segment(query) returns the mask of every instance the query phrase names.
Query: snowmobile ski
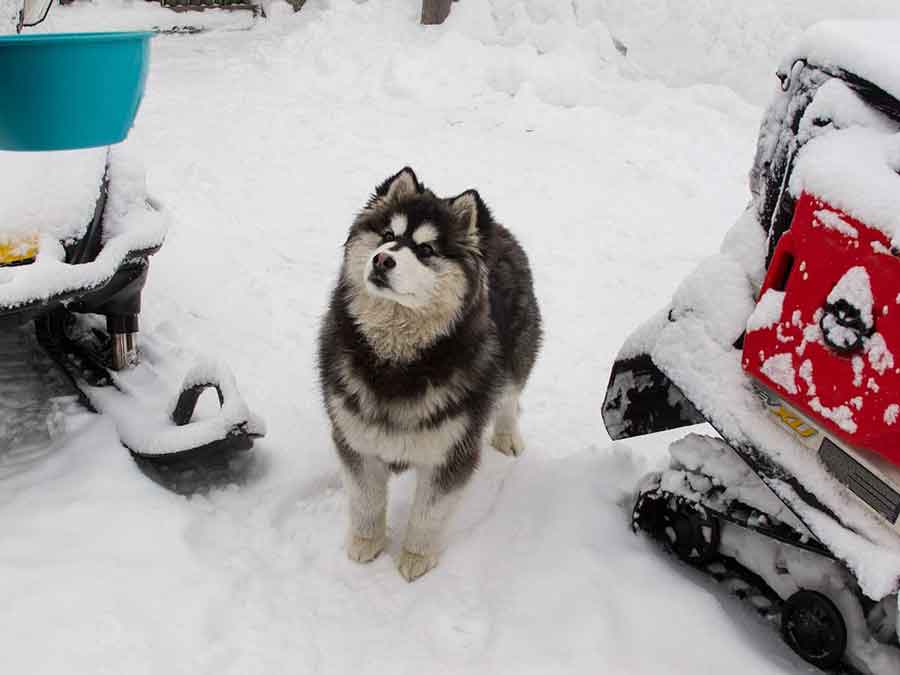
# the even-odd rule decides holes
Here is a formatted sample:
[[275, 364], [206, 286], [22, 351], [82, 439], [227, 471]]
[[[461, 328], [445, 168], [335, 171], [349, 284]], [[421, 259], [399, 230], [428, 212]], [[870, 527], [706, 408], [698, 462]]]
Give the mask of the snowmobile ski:
[[[122, 148], [45, 155], [16, 155], [3, 159], [13, 165], [7, 173], [22, 182], [7, 189], [3, 223], [23, 223], [22, 227], [0, 235], [0, 330], [11, 335], [32, 325], [39, 344], [65, 374], [85, 407], [111, 418], [123, 444], [150, 476], [182, 493], [222, 480], [246, 470], [246, 461], [238, 460], [264, 432], [263, 422], [248, 409], [227, 366], [212, 359], [196, 357], [162, 334], [139, 332], [142, 293], [152, 257], [162, 246], [169, 220], [163, 209], [146, 195], [141, 164]], [[46, 210], [36, 210], [27, 194], [35, 175], [41, 175], [56, 193]]]

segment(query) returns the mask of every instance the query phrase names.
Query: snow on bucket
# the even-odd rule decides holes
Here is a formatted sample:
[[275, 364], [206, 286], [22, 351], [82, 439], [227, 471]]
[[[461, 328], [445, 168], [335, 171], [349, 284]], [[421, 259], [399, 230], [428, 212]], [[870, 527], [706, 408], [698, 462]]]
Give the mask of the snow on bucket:
[[0, 150], [27, 151], [65, 150], [109, 145], [124, 141], [132, 125], [142, 98], [148, 69], [151, 32], [107, 32], [103, 33], [37, 34], [0, 36]]

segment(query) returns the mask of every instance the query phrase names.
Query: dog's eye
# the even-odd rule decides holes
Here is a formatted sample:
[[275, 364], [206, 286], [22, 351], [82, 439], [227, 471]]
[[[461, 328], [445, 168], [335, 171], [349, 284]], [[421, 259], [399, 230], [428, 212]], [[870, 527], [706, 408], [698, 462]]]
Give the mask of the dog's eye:
[[392, 230], [386, 230], [382, 235], [382, 240], [385, 242], [395, 241], [395, 236]]
[[417, 247], [417, 252], [419, 256], [423, 258], [427, 258], [433, 256], [435, 252], [431, 245], [427, 244], [422, 244]]

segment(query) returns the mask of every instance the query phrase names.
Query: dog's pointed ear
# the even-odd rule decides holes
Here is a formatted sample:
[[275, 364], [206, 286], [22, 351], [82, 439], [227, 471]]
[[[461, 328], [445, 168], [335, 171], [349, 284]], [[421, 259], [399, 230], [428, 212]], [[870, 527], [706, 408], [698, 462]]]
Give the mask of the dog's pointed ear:
[[472, 188], [449, 200], [449, 207], [454, 216], [465, 226], [470, 239], [477, 244], [479, 239], [479, 234], [483, 233], [490, 225], [492, 221], [487, 208], [477, 191]]
[[384, 199], [386, 201], [395, 201], [412, 196], [423, 191], [423, 187], [412, 168], [407, 166], [393, 176], [384, 181], [381, 185], [376, 188], [375, 197]]

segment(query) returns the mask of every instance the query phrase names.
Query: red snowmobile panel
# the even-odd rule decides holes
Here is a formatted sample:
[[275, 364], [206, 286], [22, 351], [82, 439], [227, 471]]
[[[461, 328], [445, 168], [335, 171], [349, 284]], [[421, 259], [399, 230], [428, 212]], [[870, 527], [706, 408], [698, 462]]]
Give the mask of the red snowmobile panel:
[[798, 200], [790, 229], [783, 235], [776, 248], [754, 313], [749, 320], [743, 348], [743, 369], [850, 446], [875, 452], [900, 467], [900, 362], [895, 362], [894, 351], [900, 347], [900, 263], [887, 235], [806, 193]]

